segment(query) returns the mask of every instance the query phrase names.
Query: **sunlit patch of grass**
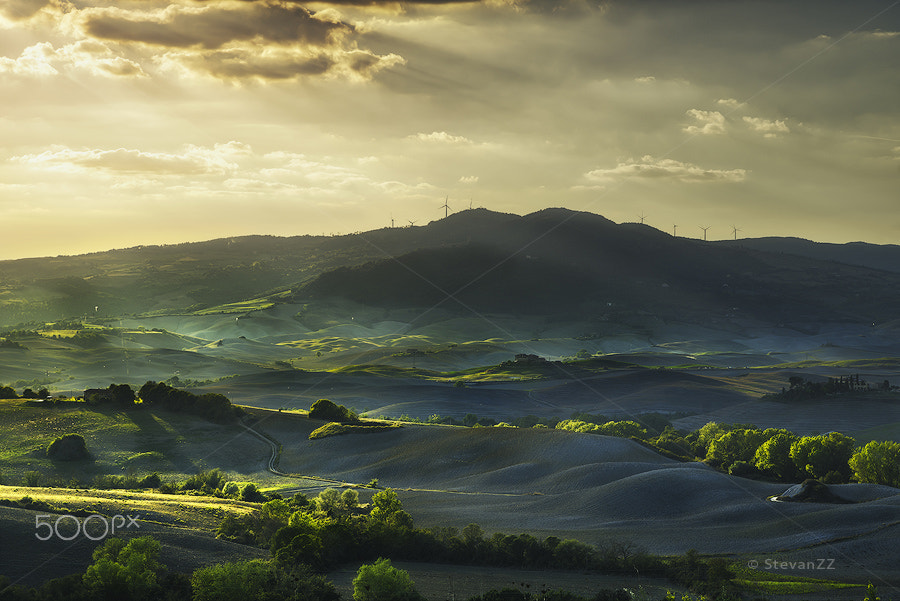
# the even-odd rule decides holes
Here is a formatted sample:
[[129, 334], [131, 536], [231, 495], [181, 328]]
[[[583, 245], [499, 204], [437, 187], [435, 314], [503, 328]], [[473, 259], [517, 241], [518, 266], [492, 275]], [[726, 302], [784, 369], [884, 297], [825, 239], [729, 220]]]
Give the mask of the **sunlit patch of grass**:
[[273, 307], [276, 303], [267, 298], [258, 298], [250, 300], [224, 304], [209, 308], [198, 310], [192, 314], [197, 315], [228, 314], [237, 313], [243, 313], [267, 309]]
[[802, 361], [763, 366], [756, 369], [794, 369], [818, 367], [832, 367], [853, 370], [875, 369], [894, 370], [900, 368], [900, 358], [890, 357], [872, 359], [860, 359], [825, 361], [812, 359]]
[[149, 451], [133, 454], [125, 459], [124, 463], [131, 465], [140, 465], [161, 463], [168, 461], [164, 454], [157, 451]]
[[71, 338], [77, 335], [80, 330], [66, 329], [51, 329], [39, 332], [41, 336], [49, 338], [54, 336], [58, 338]]
[[354, 433], [370, 433], [386, 431], [402, 427], [400, 424], [371, 420], [360, 423], [348, 423], [330, 422], [310, 433], [309, 438], [311, 440], [319, 439], [331, 436]]
[[[768, 594], [810, 594], [842, 589], [860, 587], [859, 584], [772, 572], [767, 570], [753, 569], [742, 563], [738, 563], [731, 566], [736, 575], [734, 583], [746, 590]], [[816, 560], [794, 563], [801, 564], [812, 566], [818, 564]]]
[[811, 582], [795, 581], [765, 580], [748, 580], [734, 579], [735, 584], [747, 590], [757, 592], [768, 594], [806, 594], [817, 593], [848, 588], [861, 587], [859, 584], [824, 581]]

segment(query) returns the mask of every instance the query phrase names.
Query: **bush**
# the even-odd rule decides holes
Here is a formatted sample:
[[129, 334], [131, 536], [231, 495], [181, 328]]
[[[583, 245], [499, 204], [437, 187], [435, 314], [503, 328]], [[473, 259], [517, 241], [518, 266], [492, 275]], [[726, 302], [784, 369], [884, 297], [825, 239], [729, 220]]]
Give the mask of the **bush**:
[[506, 588], [501, 590], [491, 590], [480, 596], [471, 597], [468, 601], [529, 601], [530, 597], [531, 596], [517, 589], [510, 588]]
[[259, 601], [268, 600], [303, 601], [338, 601], [340, 596], [332, 584], [328, 582], [321, 576], [313, 575], [307, 568], [283, 569], [269, 562], [260, 560], [246, 561], [214, 565], [197, 569], [191, 577], [194, 601]]
[[393, 567], [389, 559], [380, 558], [373, 564], [365, 564], [360, 567], [353, 582], [354, 591], [353, 596], [354, 601], [415, 601], [424, 599], [415, 589], [408, 572]]
[[241, 490], [240, 496], [241, 500], [249, 502], [256, 502], [261, 503], [267, 501], [267, 497], [260, 492], [254, 483], [247, 483]]
[[57, 438], [48, 446], [46, 453], [47, 457], [53, 460], [60, 461], [77, 461], [90, 458], [84, 438], [80, 435], [74, 434], [70, 434]]
[[211, 495], [224, 486], [226, 482], [226, 475], [217, 468], [216, 468], [208, 471], [202, 471], [192, 476], [180, 486], [182, 490], [197, 490]]
[[138, 482], [138, 488], [158, 488], [162, 485], [161, 479], [158, 473], [154, 472], [154, 473], [147, 476]]
[[29, 487], [39, 487], [42, 476], [41, 472], [35, 471], [29, 471], [24, 474], [25, 478], [25, 485]]

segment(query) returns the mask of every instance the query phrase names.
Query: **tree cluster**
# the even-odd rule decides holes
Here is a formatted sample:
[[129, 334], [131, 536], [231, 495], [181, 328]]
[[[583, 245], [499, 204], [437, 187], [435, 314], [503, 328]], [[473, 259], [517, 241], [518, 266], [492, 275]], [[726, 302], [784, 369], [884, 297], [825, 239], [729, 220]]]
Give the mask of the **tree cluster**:
[[25, 388], [20, 396], [13, 387], [0, 384], [0, 399], [45, 399], [50, 397], [50, 394], [47, 388], [41, 388], [36, 392], [30, 388]]
[[319, 399], [313, 403], [309, 411], [309, 417], [313, 419], [317, 419], [330, 422], [338, 422], [342, 423], [349, 422], [356, 422], [360, 420], [357, 414], [343, 405], [338, 405], [327, 399]]
[[0, 576], [0, 601], [315, 601], [339, 601], [341, 597], [335, 587], [322, 576], [314, 574], [305, 566], [286, 568], [271, 561], [253, 560], [218, 564], [197, 569], [191, 574], [171, 572], [159, 561], [160, 543], [150, 536], [141, 536], [128, 540], [109, 538], [93, 552], [93, 561], [83, 573], [50, 580], [40, 587], [30, 589], [10, 583], [8, 578]]
[[[861, 389], [865, 391], [874, 388], [859, 378], [859, 374], [837, 377], [830, 377], [825, 381], [816, 382], [806, 379], [801, 376], [789, 376], [789, 388], [783, 388], [780, 392], [765, 395], [763, 399], [782, 402], [794, 402], [824, 398], [830, 396], [849, 394]], [[889, 391], [896, 390], [897, 386], [892, 386], [888, 380], [884, 380], [883, 382], [875, 386], [875, 390]]]
[[359, 507], [356, 491], [349, 489], [341, 492], [329, 488], [310, 500], [299, 494], [290, 500], [278, 499], [265, 503], [258, 512], [242, 516], [227, 515], [216, 535], [237, 542], [270, 548], [276, 560], [283, 565], [307, 564], [318, 570], [324, 571], [350, 561], [387, 557], [397, 560], [434, 561], [458, 564], [563, 569], [590, 569], [616, 573], [665, 573], [665, 563], [659, 558], [648, 555], [629, 544], [613, 542], [599, 549], [572, 539], [562, 540], [553, 536], [540, 540], [529, 534], [511, 535], [496, 533], [488, 537], [478, 524], [471, 524], [460, 531], [455, 528], [420, 529], [415, 527], [411, 516], [404, 510], [396, 492], [388, 488], [373, 495], [368, 514]]
[[821, 435], [801, 436], [785, 429], [761, 429], [749, 424], [730, 424], [711, 422], [692, 432], [677, 431], [664, 418], [653, 425], [662, 429], [658, 436], [652, 436], [652, 426], [645, 426], [650, 421], [641, 416], [641, 424], [634, 420], [600, 423], [577, 418], [592, 417], [585, 413], [557, 423], [556, 429], [630, 438], [668, 457], [685, 461], [701, 460], [732, 475], [744, 477], [762, 477], [781, 482], [793, 482], [816, 478], [826, 483], [866, 482], [900, 487], [900, 442], [872, 442], [859, 449], [854, 439], [839, 432], [832, 432]]
[[218, 423], [226, 423], [235, 419], [243, 414], [243, 410], [238, 407], [232, 405], [230, 400], [223, 395], [215, 393], [209, 393], [198, 395], [185, 390], [174, 388], [162, 382], [147, 381], [140, 389], [138, 394], [143, 403], [153, 407], [157, 407], [176, 412], [181, 412], [200, 416]]

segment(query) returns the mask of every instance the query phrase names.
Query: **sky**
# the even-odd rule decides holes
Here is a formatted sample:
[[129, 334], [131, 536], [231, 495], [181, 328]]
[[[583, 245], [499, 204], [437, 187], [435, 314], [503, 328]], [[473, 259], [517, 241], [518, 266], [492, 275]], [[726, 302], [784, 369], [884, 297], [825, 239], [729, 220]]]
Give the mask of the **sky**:
[[454, 212], [477, 206], [521, 215], [553, 206], [595, 212], [620, 223], [639, 221], [680, 236], [715, 239], [793, 235], [819, 241], [900, 244], [900, 1], [645, 0], [514, 0], [390, 2], [359, 0], [308, 3], [291, 0], [0, 0], [0, 259], [67, 254], [251, 234], [331, 234], [425, 224], [444, 216], [444, 200]]

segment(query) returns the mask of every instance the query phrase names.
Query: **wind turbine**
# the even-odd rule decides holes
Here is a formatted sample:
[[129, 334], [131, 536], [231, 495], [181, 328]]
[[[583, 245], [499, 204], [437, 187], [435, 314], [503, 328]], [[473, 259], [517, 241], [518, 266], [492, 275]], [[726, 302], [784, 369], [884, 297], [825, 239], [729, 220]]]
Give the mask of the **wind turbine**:
[[673, 224], [673, 237], [677, 237], [677, 224]]
[[737, 226], [732, 225], [732, 228], [735, 241], [737, 238], [737, 233], [743, 230], [740, 230], [742, 229], [735, 227]]
[[392, 213], [391, 214], [391, 227], [393, 230], [394, 226], [394, 219]]
[[707, 230], [711, 228], [711, 226], [698, 226], [702, 231], [703, 229], [704, 238], [703, 236], [704, 241], [707, 241]]
[[640, 223], [640, 224], [644, 224], [646, 216], [642, 213], [639, 215]]
[[450, 208], [448, 204], [449, 197], [447, 196], [446, 195], [444, 205], [441, 207], [445, 209], [445, 218], [448, 216]]
[[408, 226], [410, 227], [414, 226], [416, 222], [417, 221], [412, 220], [408, 220], [410, 225]]

